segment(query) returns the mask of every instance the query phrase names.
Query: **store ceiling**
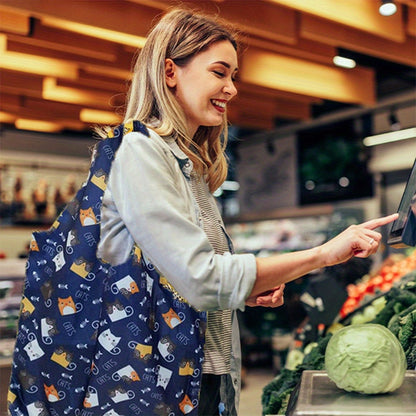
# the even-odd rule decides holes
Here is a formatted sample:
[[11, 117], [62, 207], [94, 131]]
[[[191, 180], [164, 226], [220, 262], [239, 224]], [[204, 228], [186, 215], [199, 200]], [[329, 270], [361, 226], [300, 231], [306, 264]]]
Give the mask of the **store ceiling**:
[[[218, 14], [237, 25], [247, 46], [240, 60], [239, 96], [228, 110], [231, 123], [249, 131], [271, 129], [282, 124], [313, 119], [341, 108], [373, 106], [383, 98], [415, 88], [416, 46], [416, 0], [397, 0], [398, 10], [394, 16], [384, 17], [378, 13], [379, 0], [221, 0], [214, 1], [134, 0], [69, 0], [61, 1], [39, 0], [0, 0], [0, 122], [25, 128], [24, 120], [30, 120], [29, 125], [35, 127], [35, 120], [54, 123], [38, 127], [43, 130], [87, 132], [103, 116], [110, 117], [103, 123], [116, 122], [121, 114], [134, 53], [159, 15], [169, 7], [179, 3]], [[356, 59], [358, 65], [353, 69], [342, 69], [333, 65], [332, 58], [339, 52]]]

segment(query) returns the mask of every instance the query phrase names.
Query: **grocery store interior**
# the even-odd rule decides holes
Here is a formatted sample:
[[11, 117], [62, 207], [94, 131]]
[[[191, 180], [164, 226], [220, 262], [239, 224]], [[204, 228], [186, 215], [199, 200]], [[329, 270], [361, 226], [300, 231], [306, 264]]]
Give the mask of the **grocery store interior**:
[[[354, 258], [347, 263], [315, 271], [286, 285], [284, 306], [277, 308], [248, 308], [238, 312], [242, 351], [242, 386], [239, 416], [282, 415], [366, 415], [416, 415], [416, 210], [412, 198], [416, 193], [416, 0], [313, 0], [82, 0], [50, 1], [0, 0], [0, 415], [5, 415], [10, 374], [32, 232], [48, 230], [88, 176], [94, 127], [121, 124], [133, 61], [155, 21], [172, 6], [182, 5], [221, 17], [238, 27], [243, 48], [239, 57], [238, 94], [226, 111], [230, 123], [227, 150], [230, 168], [226, 182], [214, 193], [236, 252], [261, 256], [307, 249], [323, 243], [350, 225], [400, 211], [400, 223], [383, 227], [381, 249], [368, 259]], [[353, 396], [327, 383], [324, 365], [325, 349], [330, 338], [343, 327], [374, 323], [388, 327], [400, 342], [406, 356], [407, 370], [400, 388], [388, 396]], [[305, 403], [318, 392], [301, 390], [321, 385], [329, 393]], [[364, 413], [346, 413], [356, 406]], [[68, 382], [59, 388], [70, 389]]]

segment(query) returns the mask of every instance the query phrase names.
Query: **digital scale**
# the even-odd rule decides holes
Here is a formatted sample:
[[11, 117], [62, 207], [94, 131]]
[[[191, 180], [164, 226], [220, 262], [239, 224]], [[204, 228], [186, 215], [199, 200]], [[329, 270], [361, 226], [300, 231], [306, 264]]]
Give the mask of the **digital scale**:
[[375, 395], [365, 395], [357, 393], [347, 392], [337, 387], [335, 383], [331, 381], [325, 371], [304, 370], [302, 374], [301, 382], [298, 390], [293, 392], [286, 414], [288, 416], [416, 416], [416, 370], [407, 370], [401, 387], [390, 393]]

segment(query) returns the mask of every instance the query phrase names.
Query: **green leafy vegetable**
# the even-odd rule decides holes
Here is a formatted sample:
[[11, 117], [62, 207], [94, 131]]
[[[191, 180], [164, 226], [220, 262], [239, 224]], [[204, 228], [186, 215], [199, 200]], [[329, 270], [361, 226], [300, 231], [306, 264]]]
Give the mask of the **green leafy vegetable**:
[[393, 391], [400, 387], [403, 382], [407, 366], [405, 353], [399, 341], [390, 330], [379, 324], [349, 325], [334, 334], [328, 343], [325, 354], [325, 366], [329, 377], [338, 387], [347, 391], [352, 391], [365, 394], [379, 394]]

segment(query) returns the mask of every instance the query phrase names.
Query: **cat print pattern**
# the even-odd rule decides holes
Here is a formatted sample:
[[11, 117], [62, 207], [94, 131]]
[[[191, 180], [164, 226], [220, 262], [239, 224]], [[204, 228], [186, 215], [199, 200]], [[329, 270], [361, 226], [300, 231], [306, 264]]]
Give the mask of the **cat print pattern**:
[[74, 198], [60, 214], [49, 230], [33, 233], [31, 241], [14, 354], [8, 401], [8, 410], [12, 416], [100, 416], [197, 415], [207, 314], [196, 310], [180, 297], [166, 279], [146, 257], [138, 246], [132, 247], [131, 254], [125, 263], [115, 266], [95, 256], [100, 235], [101, 204], [111, 165], [124, 133], [134, 130], [148, 137], [147, 129], [138, 122], [117, 127], [109, 138], [98, 143], [87, 179]]

